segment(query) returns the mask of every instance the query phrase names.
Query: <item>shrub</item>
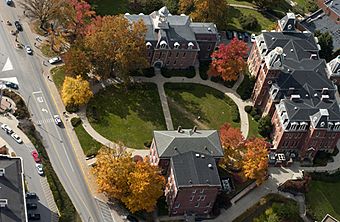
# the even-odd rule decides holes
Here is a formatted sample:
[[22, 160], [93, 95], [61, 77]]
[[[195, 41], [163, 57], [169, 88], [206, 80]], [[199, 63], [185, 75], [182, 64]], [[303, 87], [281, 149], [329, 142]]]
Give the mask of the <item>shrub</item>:
[[247, 74], [245, 74], [242, 82], [238, 88], [237, 87], [237, 92], [243, 100], [245, 100], [250, 99], [252, 94], [256, 79], [252, 76], [250, 76]]
[[261, 116], [260, 115], [256, 115], [253, 117], [255, 121], [259, 121], [261, 118]]
[[253, 107], [250, 113], [251, 116], [253, 117], [257, 115], [258, 115], [258, 114], [255, 108]]
[[232, 121], [236, 123], [239, 123], [240, 122], [240, 118], [239, 113], [237, 107], [234, 107], [231, 109], [236, 111], [232, 112]]
[[67, 104], [65, 108], [67, 112], [74, 113], [78, 111], [79, 111], [79, 106], [71, 104], [68, 105]]
[[262, 117], [259, 121], [258, 130], [259, 130], [259, 134], [263, 136], [264, 137], [270, 138], [269, 137], [269, 136], [271, 132], [273, 127], [271, 121], [271, 117], [267, 115], [267, 116]]
[[245, 106], [244, 110], [246, 111], [244, 112], [250, 113], [253, 109], [253, 107], [248, 105], [249, 106]]
[[209, 79], [208, 72], [209, 66], [209, 62], [201, 62], [199, 68], [200, 77], [204, 80], [208, 80]]
[[81, 124], [82, 121], [81, 120], [79, 117], [73, 117], [71, 120], [71, 125], [74, 127], [79, 126], [77, 125]]
[[292, 12], [296, 14], [304, 15], [305, 11], [305, 8], [299, 5], [295, 5], [292, 9]]
[[248, 30], [256, 30], [259, 26], [259, 24], [257, 18], [252, 15], [242, 15], [240, 19], [240, 23], [242, 28]]
[[307, 10], [310, 12], [314, 12], [318, 10], [319, 8], [315, 1], [311, 0], [308, 0], [307, 6]]

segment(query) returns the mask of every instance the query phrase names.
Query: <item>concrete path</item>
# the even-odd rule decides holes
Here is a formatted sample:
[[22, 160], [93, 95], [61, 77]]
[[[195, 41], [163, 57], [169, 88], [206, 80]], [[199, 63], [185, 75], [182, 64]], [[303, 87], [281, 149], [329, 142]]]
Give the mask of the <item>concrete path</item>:
[[[197, 75], [193, 78], [180, 77], [176, 77], [166, 78], [161, 75], [157, 75], [151, 78], [143, 77], [135, 77], [134, 79], [138, 82], [148, 82], [157, 84], [157, 86], [163, 88], [165, 83], [194, 83], [203, 85], [208, 86], [217, 90], [223, 93], [234, 101], [237, 106], [240, 115], [241, 129], [242, 135], [247, 139], [249, 128], [248, 114], [243, 110], [246, 105], [252, 105], [252, 102], [248, 101], [243, 101], [234, 89], [228, 88], [221, 84], [213, 82], [209, 80], [205, 80], [201, 79], [199, 75]], [[167, 103], [166, 98], [160, 97], [162, 103]], [[238, 86], [240, 83], [238, 80]]]

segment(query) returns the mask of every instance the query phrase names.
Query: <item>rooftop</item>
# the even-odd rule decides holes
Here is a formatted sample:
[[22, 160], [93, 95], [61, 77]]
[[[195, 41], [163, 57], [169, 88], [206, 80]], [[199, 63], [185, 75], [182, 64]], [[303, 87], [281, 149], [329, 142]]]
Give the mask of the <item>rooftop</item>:
[[[340, 48], [340, 25], [339, 25], [322, 11], [322, 9], [320, 9], [314, 13], [300, 22], [301, 25], [310, 31], [314, 33], [316, 30], [320, 30], [322, 32], [329, 32], [333, 37], [333, 43], [334, 51], [335, 51]], [[340, 2], [339, 0], [336, 2]]]
[[182, 154], [192, 151], [215, 157], [223, 157], [223, 153], [218, 133], [216, 130], [206, 130], [184, 129], [179, 130], [165, 131], [154, 131], [154, 139], [156, 146], [157, 151], [160, 158], [170, 158], [175, 155]]
[[327, 6], [340, 17], [340, 0], [325, 0], [325, 5]]
[[176, 184], [178, 187], [185, 186], [203, 185], [208, 186], [221, 186], [221, 184], [215, 160], [212, 156], [196, 152], [191, 151], [183, 154], [176, 155], [171, 158], [171, 163], [174, 173]]
[[322, 221], [320, 222], [340, 222], [332, 216], [328, 214], [322, 219]]
[[0, 177], [0, 201], [4, 203], [7, 202], [6, 207], [0, 207], [0, 221], [9, 222], [22, 222], [26, 221], [26, 210], [24, 194], [23, 181], [23, 175], [21, 158], [12, 158], [5, 156], [0, 155], [0, 167], [2, 174]]

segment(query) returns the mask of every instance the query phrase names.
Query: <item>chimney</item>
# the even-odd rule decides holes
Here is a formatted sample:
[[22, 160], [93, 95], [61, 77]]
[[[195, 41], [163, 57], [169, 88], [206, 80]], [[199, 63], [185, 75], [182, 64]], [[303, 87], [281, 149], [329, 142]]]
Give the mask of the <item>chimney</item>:
[[0, 199], [0, 208], [4, 208], [7, 207], [8, 201], [7, 199]]
[[182, 133], [182, 127], [180, 126], [178, 126], [177, 132]]
[[211, 170], [213, 168], [212, 164], [209, 163], [208, 166]]
[[5, 174], [5, 169], [4, 168], [0, 168], [0, 176], [4, 176]]

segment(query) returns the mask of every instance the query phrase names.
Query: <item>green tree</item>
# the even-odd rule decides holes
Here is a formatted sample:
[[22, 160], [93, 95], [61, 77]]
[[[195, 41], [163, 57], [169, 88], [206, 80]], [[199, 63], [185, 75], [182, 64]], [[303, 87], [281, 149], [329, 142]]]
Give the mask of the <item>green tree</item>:
[[259, 121], [258, 128], [260, 136], [261, 134], [264, 138], [265, 137], [269, 138], [270, 134], [272, 131], [273, 126], [272, 125], [271, 121], [271, 117], [267, 115], [267, 116], [262, 117]]
[[321, 49], [319, 52], [319, 56], [324, 59], [328, 62], [332, 59], [333, 49], [333, 40], [332, 35], [328, 32], [326, 32], [322, 33], [321, 31], [317, 30], [316, 30], [314, 34], [316, 38], [317, 37], [318, 38]]
[[136, 13], [140, 13], [149, 14], [154, 11], [159, 10], [164, 5], [163, 0], [129, 0], [129, 7], [132, 12]]
[[179, 0], [165, 0], [165, 4], [168, 9], [171, 12], [169, 13], [176, 14], [177, 14], [179, 10]]
[[257, 18], [252, 15], [242, 15], [240, 19], [240, 23], [243, 29], [250, 30], [256, 30], [259, 26], [259, 24]]

